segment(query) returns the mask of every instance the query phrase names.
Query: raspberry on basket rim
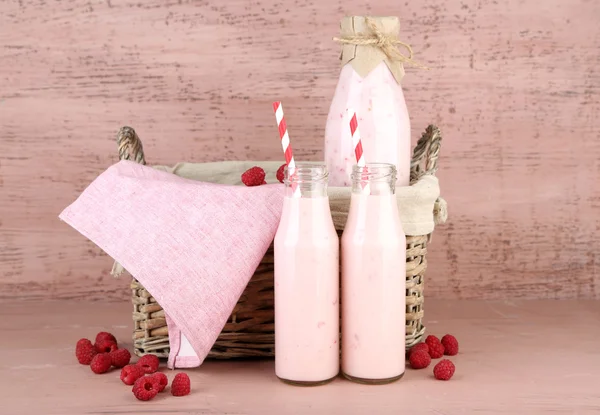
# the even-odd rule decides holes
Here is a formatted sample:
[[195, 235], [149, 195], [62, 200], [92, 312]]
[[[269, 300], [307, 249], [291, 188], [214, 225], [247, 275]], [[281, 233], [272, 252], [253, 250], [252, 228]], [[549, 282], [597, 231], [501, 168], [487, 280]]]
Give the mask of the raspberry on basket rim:
[[119, 368], [122, 368], [130, 363], [131, 356], [130, 352], [126, 349], [118, 349], [109, 353], [112, 361], [112, 366]]
[[175, 376], [171, 384], [171, 392], [173, 396], [184, 396], [189, 394], [191, 390], [191, 383], [189, 377], [186, 373], [179, 373], [175, 375]]
[[112, 361], [110, 355], [107, 353], [99, 353], [95, 355], [90, 364], [90, 367], [93, 372], [97, 374], [101, 374], [105, 373], [109, 371], [112, 365]]
[[436, 379], [445, 381], [451, 379], [455, 371], [455, 366], [449, 359], [443, 359], [435, 365], [433, 370], [434, 376]]
[[459, 344], [457, 340], [453, 335], [447, 334], [443, 336], [441, 340], [441, 344], [443, 345], [445, 350], [445, 354], [451, 356], [457, 355], [459, 351]]
[[422, 369], [428, 367], [431, 362], [431, 358], [428, 352], [424, 350], [415, 350], [410, 354], [409, 361], [410, 364], [413, 369]]
[[276, 175], [277, 180], [282, 183], [284, 183], [285, 174], [284, 173], [285, 167], [288, 165], [285, 163], [278, 168]]
[[76, 345], [76, 356], [79, 363], [85, 365], [89, 365], [92, 361], [97, 352], [94, 346], [89, 339], [80, 339]]
[[249, 187], [262, 185], [265, 180], [266, 173], [261, 167], [255, 166], [243, 172], [241, 177], [242, 183]]
[[129, 364], [122, 368], [120, 378], [124, 384], [129, 385], [133, 385], [137, 380], [145, 375], [144, 369], [140, 366]]
[[154, 398], [159, 392], [160, 387], [158, 379], [151, 375], [143, 376], [136, 380], [132, 388], [132, 392], [136, 398], [143, 401], [147, 401]]
[[143, 356], [137, 361], [136, 365], [142, 368], [146, 374], [150, 374], [155, 373], [158, 369], [160, 361], [159, 361], [158, 357], [154, 355], [149, 354]]

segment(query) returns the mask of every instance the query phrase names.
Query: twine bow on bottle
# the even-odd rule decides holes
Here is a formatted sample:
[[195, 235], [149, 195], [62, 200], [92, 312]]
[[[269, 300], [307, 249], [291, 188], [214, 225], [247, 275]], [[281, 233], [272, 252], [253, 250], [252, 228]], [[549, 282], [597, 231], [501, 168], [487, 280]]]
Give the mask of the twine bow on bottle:
[[[390, 61], [397, 61], [408, 64], [423, 69], [430, 69], [420, 64], [413, 60], [413, 51], [410, 45], [401, 41], [393, 34], [387, 34], [382, 32], [371, 18], [365, 16], [365, 22], [370, 32], [351, 36], [346, 36], [339, 38], [334, 36], [333, 40], [340, 43], [361, 46], [374, 46], [380, 49]], [[403, 47], [408, 51], [408, 56], [404, 55], [399, 49], [399, 45]]]

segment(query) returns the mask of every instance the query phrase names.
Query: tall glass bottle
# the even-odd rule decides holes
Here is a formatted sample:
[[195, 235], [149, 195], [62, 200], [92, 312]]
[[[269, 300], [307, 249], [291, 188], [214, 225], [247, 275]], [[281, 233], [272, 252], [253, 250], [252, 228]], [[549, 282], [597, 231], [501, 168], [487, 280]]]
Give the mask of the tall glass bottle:
[[284, 207], [274, 243], [275, 269], [275, 368], [277, 377], [286, 382], [294, 384], [309, 385], [326, 383], [336, 377], [339, 371], [339, 239], [333, 224], [327, 193], [328, 172], [324, 164], [299, 164], [291, 178], [286, 170]]
[[[351, 109], [357, 113], [360, 127], [362, 144], [366, 162], [380, 162], [393, 164], [397, 170], [397, 186], [408, 186], [410, 178], [411, 144], [411, 129], [408, 111], [400, 82], [404, 75], [403, 63], [388, 57], [381, 48], [374, 45], [364, 45], [343, 43], [341, 58], [342, 67], [335, 93], [331, 103], [326, 125], [324, 150], [326, 163], [330, 173], [330, 186], [350, 186], [352, 168], [355, 163], [346, 110]], [[353, 16], [343, 18], [341, 25], [341, 39], [349, 39], [364, 36], [375, 36], [370, 25], [374, 25], [382, 34], [390, 39], [397, 39], [400, 26], [398, 17], [376, 17]]]
[[405, 337], [406, 239], [401, 225], [395, 193], [396, 172], [392, 164], [368, 163], [363, 167], [355, 166], [352, 175], [353, 182], [349, 214], [341, 242], [342, 258], [342, 373], [350, 380], [362, 383], [387, 383], [397, 380], [403, 375], [405, 366]]

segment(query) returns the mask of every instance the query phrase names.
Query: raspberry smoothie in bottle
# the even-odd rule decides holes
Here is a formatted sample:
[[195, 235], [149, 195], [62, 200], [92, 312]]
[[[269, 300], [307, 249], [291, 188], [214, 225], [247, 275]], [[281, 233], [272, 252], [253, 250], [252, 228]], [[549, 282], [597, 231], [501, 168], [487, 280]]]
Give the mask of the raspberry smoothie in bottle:
[[352, 168], [354, 164], [352, 144], [344, 115], [348, 108], [353, 108], [359, 116], [358, 122], [361, 126], [362, 143], [367, 162], [380, 162], [393, 164], [397, 169], [397, 186], [408, 186], [410, 177], [411, 145], [411, 130], [408, 112], [400, 82], [404, 74], [403, 62], [410, 62], [412, 58], [403, 56], [398, 49], [399, 20], [395, 17], [373, 17], [353, 16], [344, 18], [341, 23], [341, 38], [335, 39], [343, 44], [341, 57], [342, 67], [339, 79], [330, 108], [326, 125], [325, 140], [325, 160], [330, 173], [330, 186], [350, 186]]
[[342, 372], [346, 378], [356, 382], [379, 384], [395, 381], [403, 375], [405, 366], [405, 338], [406, 240], [400, 221], [395, 192], [395, 168], [392, 164], [368, 163], [363, 167], [355, 166], [352, 175], [353, 183], [349, 213], [341, 243], [342, 267]]
[[339, 371], [339, 239], [332, 220], [327, 192], [328, 173], [325, 165], [313, 164], [299, 164], [290, 178], [286, 172], [286, 192], [281, 220], [274, 240], [275, 276], [275, 368], [277, 377], [288, 383], [303, 385], [315, 385], [325, 383], [336, 377]]

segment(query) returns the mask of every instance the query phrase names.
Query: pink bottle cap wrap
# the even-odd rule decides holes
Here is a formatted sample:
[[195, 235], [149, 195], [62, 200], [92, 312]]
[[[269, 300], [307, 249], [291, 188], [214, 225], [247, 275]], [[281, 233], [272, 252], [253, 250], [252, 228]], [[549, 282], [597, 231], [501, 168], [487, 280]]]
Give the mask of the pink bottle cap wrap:
[[[169, 367], [198, 367], [205, 359], [249, 281], [274, 238], [280, 218], [283, 200], [283, 185], [266, 185], [255, 187], [220, 185], [193, 181], [128, 161], [122, 161], [109, 168], [88, 186], [78, 199], [61, 213], [59, 217], [97, 245], [126, 269], [150, 292], [163, 308], [167, 317], [171, 350]], [[183, 334], [196, 355], [177, 358]]]

